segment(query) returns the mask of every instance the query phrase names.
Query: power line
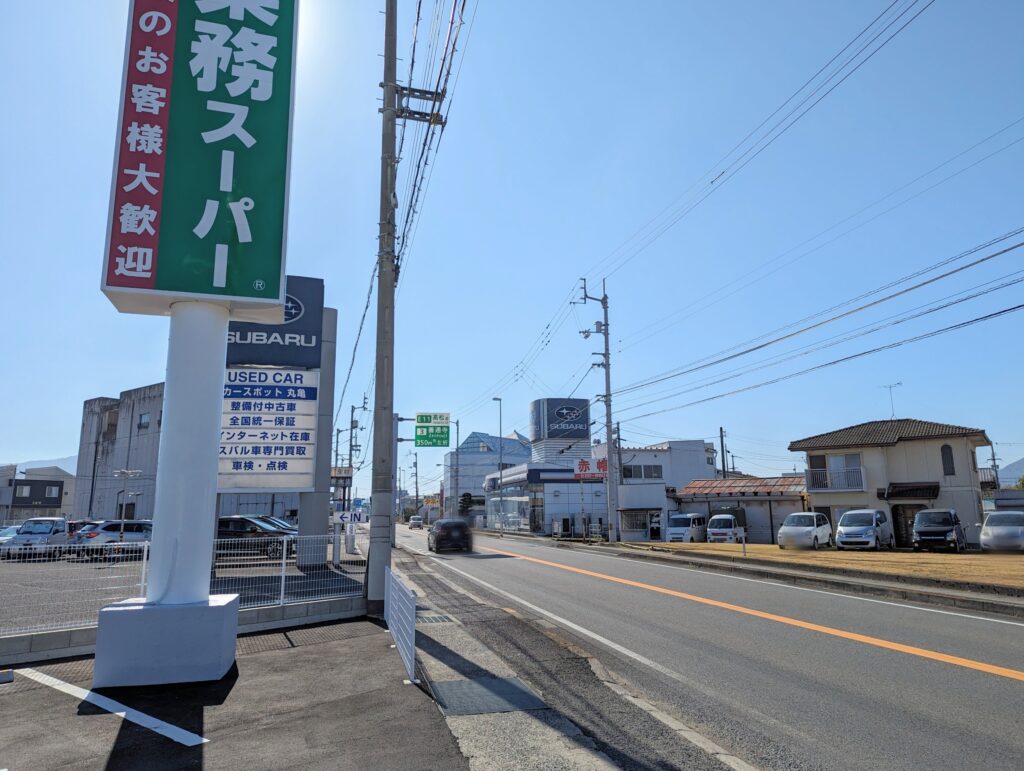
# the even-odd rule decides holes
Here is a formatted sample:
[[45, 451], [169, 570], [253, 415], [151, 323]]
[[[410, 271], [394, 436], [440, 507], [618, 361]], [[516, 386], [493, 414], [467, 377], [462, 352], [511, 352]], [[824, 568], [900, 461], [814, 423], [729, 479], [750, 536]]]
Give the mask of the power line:
[[[904, 323], [1024, 282], [1024, 269], [1002, 277], [1011, 279], [993, 286], [999, 279], [985, 283], [971, 289], [943, 298], [935, 304], [927, 304], [911, 310], [917, 311], [906, 315], [897, 314], [881, 321], [885, 323], [861, 327], [849, 334], [842, 333], [833, 337], [763, 360], [752, 366], [746, 366], [697, 381], [686, 388], [669, 393], [661, 392], [666, 395], [622, 407], [621, 411], [625, 412], [679, 396], [683, 394], [720, 384], [736, 378], [839, 345], [846, 342]], [[987, 286], [990, 287], [979, 291], [973, 291]]]
[[885, 351], [931, 338], [1024, 310], [1024, 304], [1007, 308], [969, 320], [853, 354], [782, 376], [727, 392], [636, 416], [639, 419], [666, 413], [750, 391], [798, 377], [810, 373]]
[[356, 336], [353, 344], [351, 356], [347, 373], [345, 379], [338, 401], [332, 426], [332, 431], [336, 428], [341, 412], [344, 399], [354, 367], [359, 344], [374, 290], [377, 273], [377, 263], [375, 262], [371, 277], [364, 307], [358, 327]]
[[[749, 271], [705, 294], [697, 305], [672, 312], [626, 335], [622, 340], [629, 340], [642, 336], [645, 340], [658, 333], [671, 328], [744, 289], [749, 287], [817, 252], [955, 178], [1024, 141], [1023, 135], [913, 194], [829, 239], [803, 252], [763, 274], [752, 278]], [[1024, 121], [1023, 115], [982, 140], [963, 150], [910, 181], [900, 186], [848, 216], [772, 258], [761, 263], [753, 272], [758, 272], [827, 234], [945, 167], [1006, 131]], [[741, 284], [735, 290], [719, 297], [715, 297], [736, 284]], [[628, 349], [637, 343], [628, 343], [623, 349]]]
[[[896, 298], [983, 263], [1024, 246], [1024, 242], [1019, 242], [1008, 247], [890, 294], [779, 336], [736, 351], [737, 346], [722, 352], [619, 389], [615, 395], [626, 394], [671, 379], [723, 363], [776, 344]], [[821, 316], [925, 274], [1024, 232], [1024, 226], [1004, 235], [973, 247], [965, 251], [875, 289], [862, 294], [767, 334], [774, 334], [798, 324]], [[752, 342], [763, 339], [766, 334], [746, 342]]]

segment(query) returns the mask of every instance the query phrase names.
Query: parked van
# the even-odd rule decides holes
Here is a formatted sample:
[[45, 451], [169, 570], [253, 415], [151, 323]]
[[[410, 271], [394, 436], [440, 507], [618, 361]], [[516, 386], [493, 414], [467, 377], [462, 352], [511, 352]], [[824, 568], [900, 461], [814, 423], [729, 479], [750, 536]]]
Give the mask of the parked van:
[[20, 525], [16, 535], [0, 547], [0, 557], [10, 558], [25, 557], [48, 557], [59, 558], [63, 553], [68, 541], [68, 524], [66, 519], [54, 517], [41, 517], [28, 519]]
[[716, 510], [709, 520], [707, 526], [707, 542], [712, 543], [737, 543], [745, 541], [747, 536], [747, 525], [745, 511], [741, 506]]
[[698, 513], [671, 513], [668, 518], [667, 537], [668, 542], [681, 542], [686, 543], [703, 542], [707, 539], [706, 522], [706, 515]]
[[835, 541], [837, 550], [857, 548], [880, 550], [882, 547], [895, 548], [895, 541], [891, 522], [886, 513], [880, 510], [856, 509], [845, 512], [840, 518], [836, 532]]

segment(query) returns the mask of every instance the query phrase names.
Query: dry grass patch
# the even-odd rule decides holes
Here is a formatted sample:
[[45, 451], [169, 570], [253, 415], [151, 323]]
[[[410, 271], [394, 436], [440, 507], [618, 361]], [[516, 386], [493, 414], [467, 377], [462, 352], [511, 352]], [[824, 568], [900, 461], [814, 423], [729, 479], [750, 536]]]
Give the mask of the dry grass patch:
[[[773, 545], [755, 544], [746, 546], [748, 557], [794, 567], [826, 566], [841, 569], [852, 569], [925, 578], [950, 580], [1024, 588], [1024, 554], [962, 554], [873, 551], [797, 550], [782, 550]], [[654, 543], [649, 545], [695, 555], [742, 556], [742, 545], [701, 543], [691, 544]]]

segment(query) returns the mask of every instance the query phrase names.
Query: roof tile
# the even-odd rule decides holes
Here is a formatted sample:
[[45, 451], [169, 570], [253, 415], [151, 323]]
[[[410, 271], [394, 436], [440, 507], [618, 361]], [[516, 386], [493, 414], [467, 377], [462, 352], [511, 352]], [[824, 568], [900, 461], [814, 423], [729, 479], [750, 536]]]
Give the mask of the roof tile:
[[787, 447], [791, 451], [798, 451], [867, 446], [888, 446], [904, 440], [954, 437], [979, 436], [988, 444], [988, 438], [983, 429], [973, 428], [913, 419], [890, 419], [864, 423], [794, 441]]

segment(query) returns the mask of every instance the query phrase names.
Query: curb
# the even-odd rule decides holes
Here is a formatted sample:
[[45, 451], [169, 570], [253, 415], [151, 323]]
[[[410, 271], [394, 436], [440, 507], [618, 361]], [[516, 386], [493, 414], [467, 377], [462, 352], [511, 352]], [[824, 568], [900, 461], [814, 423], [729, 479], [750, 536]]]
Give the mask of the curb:
[[1010, 598], [1024, 598], [1024, 590], [1013, 587], [937, 578], [919, 577], [910, 577], [896, 573], [886, 573], [848, 568], [842, 568], [823, 565], [817, 566], [781, 564], [776, 561], [763, 559], [758, 557], [738, 557], [715, 554], [693, 555], [687, 553], [661, 547], [636, 546], [631, 544], [600, 544], [607, 548], [642, 553], [655, 553], [674, 556], [678, 559], [688, 559], [733, 564], [741, 567], [753, 565], [770, 569], [817, 573], [844, 578], [853, 578], [895, 583], [914, 588], [935, 589], [991, 595]]
[[[1016, 618], [1024, 618], [1024, 600], [979, 592], [914, 586], [905, 582], [887, 582], [876, 577], [864, 578], [853, 576], [832, 575], [820, 572], [765, 567], [763, 563], [750, 565], [736, 564], [732, 559], [724, 560], [672, 555], [633, 548], [612, 546], [598, 547], [613, 555], [626, 559], [649, 561], [678, 566], [685, 566], [806, 587], [821, 588], [842, 592], [994, 614]], [[578, 549], [583, 544], [551, 543], [552, 547]], [[534, 542], [542, 539], [526, 537]]]

